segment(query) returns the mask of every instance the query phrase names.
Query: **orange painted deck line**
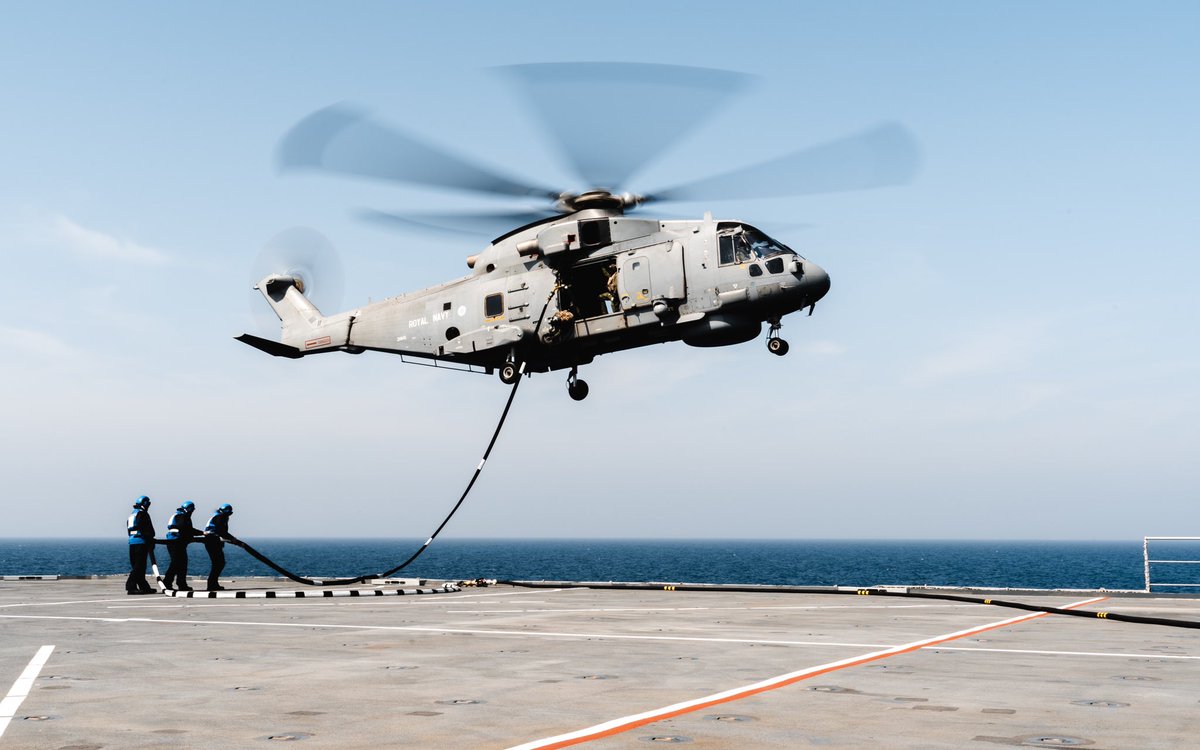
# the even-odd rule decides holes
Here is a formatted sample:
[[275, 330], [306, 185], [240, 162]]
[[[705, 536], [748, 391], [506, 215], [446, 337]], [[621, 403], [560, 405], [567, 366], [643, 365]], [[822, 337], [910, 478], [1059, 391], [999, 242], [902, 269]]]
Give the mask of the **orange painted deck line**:
[[[1046, 612], [1036, 612], [956, 632], [940, 635], [879, 651], [785, 674], [743, 687], [598, 724], [587, 728], [510, 747], [509, 750], [553, 750], [612, 736], [632, 729], [784, 687], [817, 676], [970, 636], [1046, 616]], [[1104, 601], [1110, 597], [1102, 596], [1066, 605], [1062, 609], [1072, 609]]]

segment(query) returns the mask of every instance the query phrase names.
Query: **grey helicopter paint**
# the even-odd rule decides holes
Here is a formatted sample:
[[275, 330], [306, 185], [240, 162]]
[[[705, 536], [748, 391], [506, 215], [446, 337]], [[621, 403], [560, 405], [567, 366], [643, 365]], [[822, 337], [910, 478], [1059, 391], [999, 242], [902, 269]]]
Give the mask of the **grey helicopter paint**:
[[[592, 208], [511, 235], [492, 244], [472, 260], [474, 274], [448, 283], [326, 317], [303, 296], [303, 281], [293, 276], [270, 275], [256, 285], [282, 321], [283, 344], [244, 335], [241, 340], [276, 355], [295, 357], [331, 351], [382, 351], [500, 370], [506, 381], [505, 365], [522, 365], [530, 372], [575, 368], [604, 353], [677, 340], [696, 346], [717, 346], [744, 342], [759, 335], [764, 321], [772, 325], [771, 348], [777, 354], [787, 353], [786, 343], [775, 334], [785, 314], [813, 306], [829, 289], [829, 277], [819, 266], [744, 224], [711, 220], [662, 222], [627, 218], [618, 210]], [[606, 294], [607, 282], [615, 273], [617, 294]]]
[[520, 65], [505, 69], [525, 85], [549, 129], [589, 188], [579, 194], [521, 182], [339, 106], [316, 112], [292, 129], [281, 144], [282, 166], [456, 188], [510, 197], [551, 199], [553, 207], [476, 215], [429, 216], [373, 212], [373, 217], [409, 225], [480, 219], [527, 223], [500, 236], [468, 261], [470, 276], [327, 316], [305, 297], [306, 278], [294, 272], [270, 273], [255, 284], [283, 324], [280, 342], [245, 334], [238, 339], [272, 355], [295, 358], [321, 353], [378, 351], [491, 372], [510, 384], [522, 373], [569, 369], [568, 390], [573, 399], [583, 399], [589, 389], [576, 370], [602, 354], [676, 340], [699, 347], [734, 345], [757, 337], [768, 323], [767, 348], [776, 355], [786, 354], [789, 346], [779, 335], [783, 316], [808, 308], [809, 314], [830, 288], [829, 276], [821, 267], [747, 223], [725, 220], [663, 220], [627, 215], [646, 203], [693, 199], [700, 194], [734, 198], [836, 191], [900, 184], [916, 170], [916, 146], [901, 127], [887, 124], [839, 141], [801, 150], [772, 161], [643, 195], [594, 186], [626, 180], [656, 150], [676, 139], [693, 121], [671, 122], [654, 132], [611, 133], [593, 127], [581, 141], [576, 119], [559, 117], [572, 108], [546, 106], [548, 95], [560, 103], [574, 94], [592, 98], [605, 87], [624, 98], [640, 93], [660, 104], [681, 91], [715, 106], [745, 82], [740, 74], [675, 66], [623, 64]]

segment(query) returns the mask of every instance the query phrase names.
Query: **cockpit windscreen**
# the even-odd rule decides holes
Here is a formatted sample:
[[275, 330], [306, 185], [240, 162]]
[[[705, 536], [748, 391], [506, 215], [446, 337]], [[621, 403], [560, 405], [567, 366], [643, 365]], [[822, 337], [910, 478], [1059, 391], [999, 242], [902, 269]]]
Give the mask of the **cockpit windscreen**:
[[782, 254], [796, 255], [794, 251], [763, 233], [755, 228], [739, 224], [722, 224], [718, 229], [720, 264], [745, 263]]

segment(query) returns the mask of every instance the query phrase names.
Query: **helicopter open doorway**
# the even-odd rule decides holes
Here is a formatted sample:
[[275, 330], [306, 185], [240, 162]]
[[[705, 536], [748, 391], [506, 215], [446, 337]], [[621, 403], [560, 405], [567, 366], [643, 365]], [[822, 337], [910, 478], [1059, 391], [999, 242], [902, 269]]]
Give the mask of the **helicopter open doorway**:
[[618, 288], [618, 269], [616, 259], [610, 256], [564, 269], [560, 274], [560, 286], [557, 302], [559, 310], [569, 312], [575, 321], [582, 321], [621, 312]]

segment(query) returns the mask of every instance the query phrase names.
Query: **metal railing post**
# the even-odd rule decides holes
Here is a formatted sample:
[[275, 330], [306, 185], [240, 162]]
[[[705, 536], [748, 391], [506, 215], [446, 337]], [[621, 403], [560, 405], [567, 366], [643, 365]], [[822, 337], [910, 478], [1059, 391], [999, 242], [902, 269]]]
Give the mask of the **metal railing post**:
[[1145, 586], [1145, 592], [1149, 594], [1151, 590], [1150, 575], [1150, 567], [1148, 549], [1148, 544], [1149, 538], [1144, 536], [1143, 539], [1144, 576]]

